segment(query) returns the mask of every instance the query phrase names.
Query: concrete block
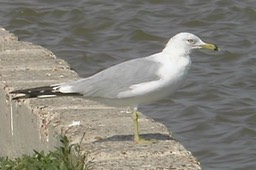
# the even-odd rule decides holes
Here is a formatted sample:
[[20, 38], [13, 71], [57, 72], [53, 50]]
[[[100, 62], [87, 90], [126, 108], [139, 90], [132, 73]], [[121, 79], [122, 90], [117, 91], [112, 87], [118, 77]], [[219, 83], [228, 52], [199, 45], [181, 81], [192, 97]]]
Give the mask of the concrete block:
[[63, 82], [73, 79], [79, 79], [78, 75], [73, 71], [69, 69], [69, 65], [64, 61], [56, 58], [53, 53], [42, 47], [25, 42], [20, 42], [17, 37], [7, 31], [3, 28], [0, 28], [0, 109], [0, 156], [16, 157], [25, 154], [33, 153], [33, 149], [46, 151], [52, 149], [59, 144], [59, 134], [66, 134], [72, 142], [79, 142], [85, 133], [82, 143], [83, 151], [89, 153], [87, 163], [92, 169], [162, 169], [197, 170], [201, 169], [199, 164], [195, 157], [173, 138], [165, 126], [143, 115], [140, 118], [140, 128], [143, 137], [156, 139], [159, 141], [154, 144], [135, 144], [133, 141], [133, 125], [131, 113], [127, 113], [127, 108], [115, 108], [106, 106], [92, 101], [70, 97], [50, 99], [33, 99], [14, 101], [10, 101], [9, 90], [18, 89], [46, 85]]

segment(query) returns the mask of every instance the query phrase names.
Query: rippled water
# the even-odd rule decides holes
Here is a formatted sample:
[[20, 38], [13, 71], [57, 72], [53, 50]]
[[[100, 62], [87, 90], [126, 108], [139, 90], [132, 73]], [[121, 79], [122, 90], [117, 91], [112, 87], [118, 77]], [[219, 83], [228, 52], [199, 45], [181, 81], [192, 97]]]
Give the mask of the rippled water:
[[169, 98], [151, 105], [144, 106], [140, 109], [151, 117], [165, 124], [175, 135], [200, 161], [204, 169], [211, 170], [256, 170], [256, 95], [255, 91], [256, 83], [256, 47], [256, 0], [233, 1], [215, 0], [211, 1], [199, 0], [150, 0], [146, 1], [130, 0], [124, 2], [111, 0], [106, 1], [100, 0], [47, 0], [43, 1], [37, 0], [16, 0], [12, 1], [2, 0], [0, 8], [1, 12], [0, 18], [2, 26], [13, 32], [23, 41], [29, 41], [43, 46], [53, 51], [57, 56], [66, 60], [83, 77], [88, 76], [117, 63], [134, 58], [141, 57], [160, 51], [170, 37], [179, 32], [186, 31], [197, 34], [205, 41], [213, 42], [219, 45], [222, 51], [217, 53], [204, 51], [192, 53], [193, 65], [188, 78], [181, 90]]

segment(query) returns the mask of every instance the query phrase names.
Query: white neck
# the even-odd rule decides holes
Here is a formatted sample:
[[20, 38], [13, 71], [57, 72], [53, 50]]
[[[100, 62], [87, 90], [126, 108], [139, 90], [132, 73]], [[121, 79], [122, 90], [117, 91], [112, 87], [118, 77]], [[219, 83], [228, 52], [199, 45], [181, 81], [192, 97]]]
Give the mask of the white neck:
[[189, 57], [189, 55], [191, 51], [188, 49], [181, 48], [178, 46], [176, 46], [172, 45], [168, 46], [168, 43], [165, 48], [164, 48], [162, 52], [168, 54], [170, 56], [174, 56], [172, 57], [176, 56]]

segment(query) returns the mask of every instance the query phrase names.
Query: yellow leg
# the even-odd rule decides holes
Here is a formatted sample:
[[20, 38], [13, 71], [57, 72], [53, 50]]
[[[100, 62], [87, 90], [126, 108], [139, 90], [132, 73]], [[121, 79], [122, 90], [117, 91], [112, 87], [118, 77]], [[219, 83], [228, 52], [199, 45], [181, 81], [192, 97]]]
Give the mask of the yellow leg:
[[140, 139], [139, 135], [138, 118], [139, 118], [138, 111], [133, 111], [133, 115], [134, 127], [134, 140], [137, 144], [138, 143]]
[[138, 121], [139, 117], [139, 112], [136, 110], [133, 111], [134, 128], [134, 141], [137, 143], [154, 143], [157, 141], [155, 140], [147, 140], [140, 137], [139, 132], [139, 125]]

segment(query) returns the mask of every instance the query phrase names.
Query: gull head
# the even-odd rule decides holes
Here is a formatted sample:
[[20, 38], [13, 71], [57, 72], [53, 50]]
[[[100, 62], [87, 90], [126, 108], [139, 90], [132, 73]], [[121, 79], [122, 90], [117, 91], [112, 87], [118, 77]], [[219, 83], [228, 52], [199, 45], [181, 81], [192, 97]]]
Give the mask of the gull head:
[[182, 32], [183, 33], [179, 33], [172, 37], [166, 45], [166, 46], [163, 51], [163, 52], [167, 52], [172, 53], [172, 52], [179, 53], [177, 52], [182, 53], [188, 54], [194, 49], [200, 49], [202, 48], [216, 51], [220, 49], [214, 44], [208, 43], [203, 42], [199, 37], [195, 35], [190, 33]]

